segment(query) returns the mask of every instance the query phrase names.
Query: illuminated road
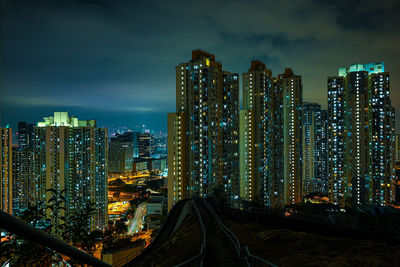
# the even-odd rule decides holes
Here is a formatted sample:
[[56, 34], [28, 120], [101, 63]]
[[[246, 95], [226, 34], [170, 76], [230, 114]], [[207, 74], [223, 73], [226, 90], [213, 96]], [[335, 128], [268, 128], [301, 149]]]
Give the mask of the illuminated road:
[[136, 210], [134, 218], [130, 221], [128, 228], [128, 234], [133, 234], [142, 231], [142, 227], [144, 222], [144, 219], [147, 213], [147, 203], [145, 202], [141, 204], [140, 204]]

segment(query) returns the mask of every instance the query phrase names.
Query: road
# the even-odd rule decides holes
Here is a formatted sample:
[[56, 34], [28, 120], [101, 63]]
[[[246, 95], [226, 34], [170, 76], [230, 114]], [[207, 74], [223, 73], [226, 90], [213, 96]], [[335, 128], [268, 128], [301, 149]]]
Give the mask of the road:
[[144, 223], [144, 219], [147, 213], [147, 203], [145, 202], [143, 203], [141, 203], [136, 210], [134, 217], [129, 223], [128, 230], [127, 234], [133, 234], [142, 231], [142, 227]]

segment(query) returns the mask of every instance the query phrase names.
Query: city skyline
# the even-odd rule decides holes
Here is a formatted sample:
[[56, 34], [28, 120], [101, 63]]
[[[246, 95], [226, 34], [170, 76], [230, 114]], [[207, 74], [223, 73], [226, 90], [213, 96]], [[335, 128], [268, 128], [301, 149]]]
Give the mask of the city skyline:
[[[200, 48], [217, 55], [224, 64], [223, 68], [231, 72], [244, 73], [249, 62], [254, 59], [262, 60], [273, 73], [282, 73], [286, 67], [291, 67], [296, 74], [301, 75], [304, 87], [304, 101], [317, 103], [326, 108], [327, 85], [325, 80], [340, 67], [365, 62], [384, 62], [391, 73], [391, 83], [393, 103], [399, 115], [400, 106], [398, 49], [393, 43], [400, 38], [395, 28], [398, 19], [395, 15], [400, 6], [396, 2], [374, 3], [367, 1], [358, 10], [345, 10], [343, 1], [334, 4], [303, 1], [292, 3], [262, 3], [251, 5], [237, 1], [223, 8], [216, 2], [221, 11], [214, 15], [201, 8], [197, 11], [189, 10], [184, 2], [176, 8], [157, 2], [133, 4], [123, 1], [111, 5], [108, 0], [63, 2], [56, 6], [49, 1], [40, 1], [34, 5], [28, 1], [4, 1], [2, 11], [2, 52], [1, 108], [3, 126], [9, 124], [15, 129], [18, 121], [37, 121], [45, 114], [61, 109], [86, 118], [96, 118], [100, 126], [127, 126], [146, 123], [153, 129], [166, 131], [167, 112], [174, 112], [174, 62], [183, 62], [192, 49]], [[180, 22], [192, 18], [196, 29], [195, 33]], [[222, 19], [217, 15], [229, 12], [241, 19]], [[324, 27], [324, 31], [317, 31], [314, 24]], [[304, 20], [298, 21], [299, 12], [304, 14]], [[355, 19], [350, 19], [348, 12], [354, 12]], [[386, 34], [391, 34], [391, 39], [385, 38]], [[146, 17], [154, 18], [147, 23]], [[149, 5], [157, 6], [154, 11]], [[29, 49], [24, 48], [28, 41]], [[296, 28], [291, 26], [295, 20]], [[400, 116], [396, 118], [398, 126]]]
[[0, 0], [0, 265], [19, 266], [231, 266], [306, 266], [311, 265], [400, 266], [400, 258], [395, 245], [400, 243], [400, 63], [399, 0], [376, 1], [372, 0], [281, 0], [184, 1], [78, 0]]
[[169, 209], [180, 200], [195, 196], [206, 197], [212, 194], [220, 194], [233, 208], [245, 203], [274, 208], [300, 203], [313, 194], [328, 196], [331, 203], [344, 207], [363, 205], [389, 206], [396, 201], [395, 188], [395, 134], [394, 126], [395, 116], [390, 94], [390, 73], [383, 62], [358, 64], [338, 68], [337, 75], [327, 77], [328, 91], [328, 110], [321, 110], [320, 104], [303, 102], [303, 91], [302, 76], [296, 74], [289, 68], [276, 76], [260, 61], [252, 61], [248, 72], [242, 74], [243, 107], [239, 109], [239, 75], [222, 70], [222, 64], [214, 55], [202, 50], [193, 50], [191, 61], [176, 66], [176, 113], [168, 113], [168, 189]]

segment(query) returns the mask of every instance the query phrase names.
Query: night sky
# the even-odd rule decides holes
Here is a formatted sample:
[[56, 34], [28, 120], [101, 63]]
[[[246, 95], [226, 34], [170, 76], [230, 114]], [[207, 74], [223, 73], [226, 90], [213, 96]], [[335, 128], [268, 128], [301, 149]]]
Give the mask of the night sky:
[[216, 55], [217, 61], [221, 61], [225, 70], [240, 73], [247, 72], [251, 60], [256, 59], [263, 61], [275, 76], [283, 72], [285, 67], [291, 67], [295, 73], [303, 77], [304, 101], [317, 102], [326, 107], [327, 92], [326, 83], [328, 75], [336, 75], [339, 67], [352, 64], [384, 61], [386, 70], [391, 71], [391, 100], [396, 109], [398, 131], [400, 120], [400, 1], [333, 1], [329, 0], [301, 1], [186, 1], [86, 0], [3, 0], [1, 17], [2, 37], [2, 66], [1, 97], [2, 125], [9, 124], [14, 128], [18, 121], [36, 122], [56, 111], [67, 111], [81, 119], [97, 118], [99, 126], [129, 126], [145, 124], [156, 130], [166, 130], [167, 112], [175, 112], [175, 66], [190, 59], [192, 50], [200, 48]]

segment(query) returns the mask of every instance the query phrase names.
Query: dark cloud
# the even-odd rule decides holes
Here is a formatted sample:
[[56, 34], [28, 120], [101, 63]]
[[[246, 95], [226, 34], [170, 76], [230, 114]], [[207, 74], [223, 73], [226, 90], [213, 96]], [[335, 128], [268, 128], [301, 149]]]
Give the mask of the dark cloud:
[[2, 10], [3, 74], [1, 98], [3, 119], [4, 123], [13, 123], [19, 120], [36, 121], [57, 109], [67, 109], [81, 117], [97, 117], [102, 124], [143, 124], [146, 117], [156, 129], [165, 129], [165, 113], [175, 111], [175, 65], [190, 59], [192, 49], [202, 48], [214, 54], [227, 70], [240, 73], [247, 71], [252, 59], [262, 59], [276, 76], [286, 67], [292, 67], [296, 73], [303, 76], [305, 101], [319, 102], [326, 107], [326, 77], [336, 74], [339, 67], [356, 63], [385, 61], [386, 67], [391, 73], [392, 102], [400, 110], [399, 74], [400, 70], [400, 34], [398, 30], [400, 6], [398, 1], [341, 0], [337, 1], [322, 0], [280, 1], [216, 1], [206, 0], [195, 4], [189, 1], [167, 1], [93, 0], [4, 0]]
[[77, 0], [76, 2], [79, 4], [85, 4], [89, 6], [93, 6], [107, 11], [115, 11], [115, 7], [112, 5], [112, 1], [102, 0]]

